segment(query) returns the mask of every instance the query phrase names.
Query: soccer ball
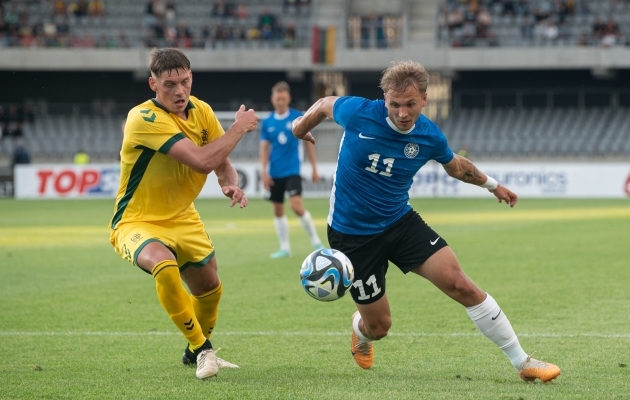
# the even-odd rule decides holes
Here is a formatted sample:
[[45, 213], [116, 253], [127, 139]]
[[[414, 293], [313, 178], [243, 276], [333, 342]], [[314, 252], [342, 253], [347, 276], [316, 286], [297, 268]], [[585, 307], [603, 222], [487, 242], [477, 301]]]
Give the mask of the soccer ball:
[[354, 278], [354, 270], [351, 261], [340, 251], [332, 249], [321, 249], [315, 251], [308, 255], [302, 264], [300, 272], [301, 284], [307, 294], [316, 299], [322, 301], [333, 301], [343, 297], [351, 286]]

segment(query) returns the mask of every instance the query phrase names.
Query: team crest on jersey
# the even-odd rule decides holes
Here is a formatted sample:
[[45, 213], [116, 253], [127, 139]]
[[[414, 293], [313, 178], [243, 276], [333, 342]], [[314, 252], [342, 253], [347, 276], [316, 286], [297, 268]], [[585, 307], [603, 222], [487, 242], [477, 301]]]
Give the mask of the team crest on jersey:
[[206, 129], [202, 129], [201, 132], [202, 143], [201, 144], [202, 146], [208, 144], [208, 130]]
[[404, 153], [407, 158], [414, 158], [418, 155], [419, 151], [419, 147], [418, 144], [414, 143], [409, 143], [405, 146]]
[[287, 122], [286, 125], [286, 129], [290, 131], [292, 130], [292, 122]]

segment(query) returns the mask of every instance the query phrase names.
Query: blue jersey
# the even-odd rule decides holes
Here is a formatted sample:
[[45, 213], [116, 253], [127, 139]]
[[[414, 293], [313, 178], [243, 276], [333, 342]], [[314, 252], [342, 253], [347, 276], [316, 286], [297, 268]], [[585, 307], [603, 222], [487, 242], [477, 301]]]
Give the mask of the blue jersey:
[[302, 155], [302, 149], [301, 140], [295, 137], [292, 132], [292, 122], [297, 118], [303, 114], [300, 111], [290, 108], [288, 112], [281, 116], [274, 112], [262, 121], [261, 128], [261, 140], [268, 141], [271, 147], [269, 158], [269, 169], [268, 173], [271, 178], [282, 178], [300, 174], [300, 167]]
[[333, 114], [334, 120], [345, 129], [341, 143], [331, 196], [328, 223], [332, 228], [344, 234], [357, 235], [373, 235], [381, 232], [411, 210], [409, 203], [409, 189], [417, 172], [428, 160], [433, 159], [443, 164], [450, 162], [454, 156], [443, 133], [433, 122], [421, 115], [409, 131], [400, 131], [387, 116], [387, 110], [383, 100], [372, 101], [357, 97], [341, 97], [334, 103]]

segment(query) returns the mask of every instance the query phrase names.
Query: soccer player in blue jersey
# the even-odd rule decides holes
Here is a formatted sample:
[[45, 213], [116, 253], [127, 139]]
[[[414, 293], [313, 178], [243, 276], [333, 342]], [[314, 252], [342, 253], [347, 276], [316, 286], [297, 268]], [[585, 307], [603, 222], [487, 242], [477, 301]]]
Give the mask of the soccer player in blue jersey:
[[366, 370], [373, 364], [373, 342], [386, 336], [392, 323], [386, 291], [386, 274], [389, 260], [404, 273], [412, 272], [427, 279], [447, 295], [465, 307], [468, 314], [479, 330], [505, 352], [523, 380], [530, 381], [537, 379], [546, 382], [560, 376], [560, 369], [555, 365], [534, 359], [524, 352], [508, 319], [495, 300], [475, 284], [462, 270], [454, 253], [441, 236], [430, 228], [408, 203], [410, 186], [416, 173], [431, 158], [442, 164], [448, 175], [464, 182], [486, 188], [501, 202], [514, 206], [518, 196], [480, 171], [466, 158], [453, 154], [444, 135], [436, 125], [420, 113], [427, 102], [428, 75], [423, 66], [412, 61], [396, 61], [384, 72], [380, 84], [385, 99], [371, 101], [363, 98], [329, 96], [319, 100], [293, 123], [295, 137], [314, 143], [311, 130], [326, 118], [331, 118], [345, 129], [340, 149], [328, 216], [328, 237], [331, 247], [345, 253], [355, 266], [355, 279], [350, 291], [358, 310], [352, 317], [353, 330], [351, 351], [357, 364]]
[[[260, 159], [263, 184], [268, 193], [267, 199], [271, 201], [273, 206], [275, 228], [280, 244], [280, 249], [269, 256], [273, 258], [282, 258], [291, 256], [291, 250], [289, 236], [289, 226], [284, 207], [285, 191], [289, 196], [290, 207], [298, 217], [302, 226], [309, 236], [314, 250], [323, 248], [310, 212], [304, 208], [302, 197], [302, 180], [300, 173], [302, 143], [292, 133], [292, 122], [303, 114], [299, 111], [289, 107], [291, 99], [289, 84], [283, 81], [276, 84], [272, 88], [271, 100], [274, 110], [261, 124]], [[305, 141], [304, 145], [312, 166], [312, 179], [316, 184], [320, 180], [317, 169], [314, 144]]]

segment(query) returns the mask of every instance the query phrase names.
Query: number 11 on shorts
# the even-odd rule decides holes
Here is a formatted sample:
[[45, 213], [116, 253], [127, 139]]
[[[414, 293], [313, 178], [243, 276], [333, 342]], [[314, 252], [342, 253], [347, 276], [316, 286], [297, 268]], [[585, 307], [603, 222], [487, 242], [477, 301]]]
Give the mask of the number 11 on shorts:
[[360, 293], [358, 300], [366, 300], [377, 295], [381, 292], [381, 288], [377, 286], [375, 275], [371, 275], [366, 282], [366, 285], [372, 286], [373, 291], [371, 295], [367, 295], [364, 285], [362, 280], [355, 280], [352, 286], [358, 289]]

